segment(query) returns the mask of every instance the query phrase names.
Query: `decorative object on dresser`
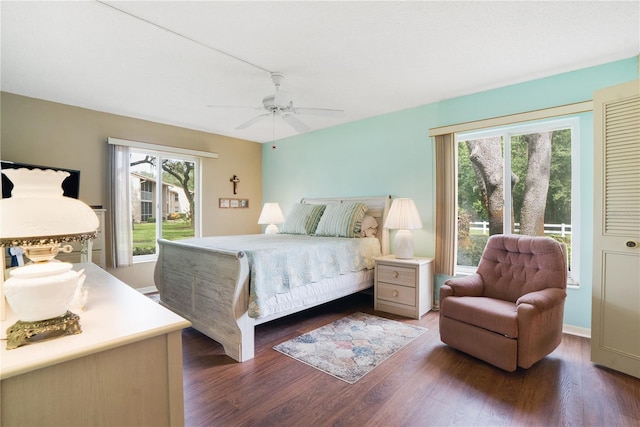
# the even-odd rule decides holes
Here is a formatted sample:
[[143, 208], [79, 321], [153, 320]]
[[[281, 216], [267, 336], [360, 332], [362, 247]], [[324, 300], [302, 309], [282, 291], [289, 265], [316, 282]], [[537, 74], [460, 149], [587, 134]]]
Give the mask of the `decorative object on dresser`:
[[428, 329], [363, 313], [357, 312], [307, 333], [275, 346], [274, 349], [284, 354], [346, 382], [353, 384], [376, 367], [426, 331]]
[[392, 255], [377, 258], [375, 266], [374, 304], [375, 310], [387, 312], [418, 319], [432, 308], [433, 292], [433, 259], [417, 257], [412, 259], [399, 259]]
[[258, 224], [268, 224], [265, 230], [265, 234], [274, 234], [278, 233], [278, 229], [277, 224], [281, 224], [284, 223], [284, 217], [282, 212], [278, 203], [268, 202], [264, 203], [262, 211], [258, 220]]
[[[155, 270], [155, 283], [161, 297], [162, 304], [192, 321], [194, 328], [223, 345], [226, 354], [240, 362], [254, 358], [254, 326], [370, 288], [373, 284], [375, 258], [388, 253], [388, 229], [377, 229], [376, 224], [383, 224], [389, 209], [389, 196], [376, 197], [322, 198], [305, 198], [291, 211], [297, 215], [288, 215], [278, 234], [270, 235], [221, 236], [177, 241], [159, 240], [159, 255]], [[327, 210], [331, 212], [330, 219], [322, 222]]]
[[423, 225], [414, 202], [411, 198], [398, 198], [393, 200], [388, 216], [384, 224], [384, 228], [393, 229], [397, 230], [394, 240], [394, 253], [397, 258], [405, 259], [409, 259], [413, 257], [414, 249], [413, 238], [410, 230], [415, 229], [421, 229]]
[[[2, 214], [0, 220], [0, 246], [5, 247], [19, 246], [35, 264], [19, 267], [11, 271], [11, 276], [2, 287], [3, 297], [0, 303], [4, 303], [4, 296], [18, 316], [19, 321], [8, 329], [7, 348], [11, 349], [27, 343], [28, 339], [36, 335], [55, 332], [69, 334], [81, 332], [77, 316], [67, 310], [78, 286], [82, 284], [82, 272], [71, 271], [71, 263], [52, 262], [59, 251], [67, 252], [72, 250], [67, 243], [71, 241], [86, 241], [95, 237], [99, 224], [98, 219], [91, 208], [79, 200], [63, 196], [61, 184], [69, 173], [61, 171], [33, 169], [8, 169], [2, 171], [14, 185], [10, 198], [3, 198], [0, 202]], [[2, 275], [4, 279], [4, 257], [2, 257]]]

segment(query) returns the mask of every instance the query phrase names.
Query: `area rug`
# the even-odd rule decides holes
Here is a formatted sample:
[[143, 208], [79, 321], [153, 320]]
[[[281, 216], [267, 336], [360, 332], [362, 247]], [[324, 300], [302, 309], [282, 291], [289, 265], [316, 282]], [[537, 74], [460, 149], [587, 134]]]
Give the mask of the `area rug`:
[[403, 347], [428, 330], [427, 329], [363, 313], [358, 312], [273, 347], [275, 350], [351, 384], [353, 384]]

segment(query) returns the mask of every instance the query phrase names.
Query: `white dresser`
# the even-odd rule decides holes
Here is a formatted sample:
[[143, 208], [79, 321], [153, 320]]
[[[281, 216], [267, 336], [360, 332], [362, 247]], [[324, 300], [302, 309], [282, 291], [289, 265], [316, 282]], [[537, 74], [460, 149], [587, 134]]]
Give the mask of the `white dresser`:
[[[87, 276], [85, 284], [89, 292], [86, 312], [78, 312], [82, 333], [29, 344], [6, 351], [6, 341], [0, 342], [1, 426], [80, 425], [123, 426], [184, 426], [184, 413], [181, 330], [191, 325], [188, 321], [161, 306], [120, 281], [92, 263], [74, 264], [74, 270], [85, 269]], [[1, 322], [2, 336], [6, 339], [6, 329], [17, 320], [9, 308], [6, 320]]]

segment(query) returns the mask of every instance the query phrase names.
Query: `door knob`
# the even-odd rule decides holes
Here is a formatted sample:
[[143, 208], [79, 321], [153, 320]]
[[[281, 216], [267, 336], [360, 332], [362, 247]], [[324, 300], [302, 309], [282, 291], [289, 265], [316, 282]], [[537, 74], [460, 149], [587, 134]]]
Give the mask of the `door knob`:
[[638, 242], [633, 240], [629, 240], [625, 242], [625, 246], [629, 248], [637, 248], [638, 246]]

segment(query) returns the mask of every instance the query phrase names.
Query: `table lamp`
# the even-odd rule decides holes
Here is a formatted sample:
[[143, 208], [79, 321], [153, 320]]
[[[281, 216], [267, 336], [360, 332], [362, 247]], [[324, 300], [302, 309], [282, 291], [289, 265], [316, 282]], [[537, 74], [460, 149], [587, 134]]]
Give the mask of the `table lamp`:
[[[72, 264], [53, 260], [59, 251], [70, 252], [71, 248], [67, 243], [73, 241], [83, 242], [96, 237], [99, 220], [91, 208], [79, 200], [63, 196], [62, 181], [70, 174], [60, 171], [22, 168], [1, 170], [15, 184], [10, 198], [0, 199], [0, 248], [19, 246], [33, 263], [12, 269], [11, 277], [3, 284], [0, 303], [4, 305], [4, 296], [20, 320], [7, 330], [7, 350], [26, 343], [27, 339], [36, 335], [57, 331], [69, 334], [81, 332], [77, 316], [67, 310], [79, 283], [84, 279], [82, 273], [71, 270]], [[4, 279], [4, 252], [3, 248], [2, 265], [2, 279]]]
[[281, 210], [278, 203], [264, 203], [258, 222], [258, 224], [268, 224], [265, 230], [265, 234], [278, 234], [278, 229], [276, 224], [280, 224], [284, 223], [284, 218]]
[[415, 204], [411, 198], [398, 198], [393, 201], [386, 220], [384, 224], [384, 228], [398, 230], [394, 239], [394, 253], [396, 258], [407, 259], [413, 258], [414, 247], [412, 234], [409, 230], [422, 228], [422, 223]]

